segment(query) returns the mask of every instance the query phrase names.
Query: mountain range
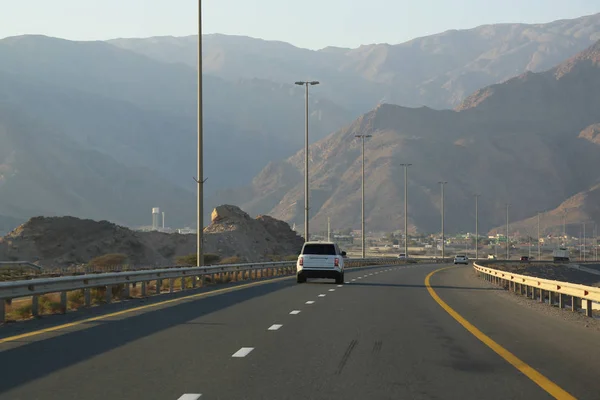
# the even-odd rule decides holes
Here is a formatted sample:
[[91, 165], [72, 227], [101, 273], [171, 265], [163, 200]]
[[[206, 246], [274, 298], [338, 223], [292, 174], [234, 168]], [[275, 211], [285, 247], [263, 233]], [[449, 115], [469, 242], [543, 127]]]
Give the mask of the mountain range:
[[[537, 72], [546, 70], [581, 51], [600, 39], [600, 14], [542, 24], [502, 24], [486, 25], [464, 30], [451, 30], [397, 44], [367, 44], [354, 49], [329, 47], [316, 51], [299, 48], [284, 42], [260, 40], [247, 37], [215, 34], [203, 36], [203, 69], [205, 73], [231, 80], [257, 78], [290, 84], [298, 80], [313, 79], [321, 81], [322, 85], [313, 91], [355, 112], [365, 113], [381, 102], [413, 107], [426, 106], [438, 109], [454, 108], [467, 96], [479, 88], [506, 80], [527, 71]], [[118, 39], [108, 42], [124, 49], [130, 50], [164, 62], [174, 62], [197, 68], [197, 36], [183, 37], [158, 37], [146, 39]]]
[[[315, 52], [283, 43], [237, 36], [211, 35], [203, 36], [204, 110], [206, 221], [214, 205], [233, 202], [252, 214], [254, 210], [267, 210], [294, 221], [302, 206], [291, 193], [301, 175], [301, 156], [297, 153], [304, 141], [304, 90], [292, 82], [313, 77], [322, 83], [310, 90], [310, 140], [314, 147], [313, 168], [321, 161], [324, 169], [335, 166], [325, 163], [326, 154], [347, 152], [347, 143], [339, 140], [341, 132], [355, 132], [358, 121], [379, 121], [382, 113], [396, 108], [433, 147], [421, 150], [445, 155], [445, 146], [467, 140], [458, 134], [465, 115], [476, 122], [479, 111], [434, 111], [459, 105], [469, 93], [527, 71], [541, 71], [578, 53], [600, 37], [600, 14], [545, 24], [500, 24], [438, 34], [396, 45], [376, 44], [347, 49], [329, 47]], [[150, 207], [161, 206], [174, 226], [193, 225], [196, 165], [196, 57], [197, 37], [167, 37], [87, 42], [78, 42], [33, 35], [0, 39], [0, 104], [3, 145], [0, 151], [0, 215], [21, 220], [37, 215], [66, 215], [109, 220], [128, 226], [149, 224]], [[316, 221], [322, 221], [331, 189], [341, 183], [315, 171], [314, 212]], [[555, 191], [565, 199], [582, 189], [587, 177], [577, 175], [574, 182], [562, 182]], [[433, 229], [435, 220], [425, 202], [421, 211], [431, 222], [414, 221], [416, 229]], [[472, 98], [459, 107], [481, 110], [486, 103]], [[81, 177], [89, 173], [98, 187], [95, 193], [84, 185]], [[584, 161], [573, 160], [565, 168], [588, 168]], [[440, 123], [456, 131], [438, 137]], [[526, 147], [542, 138], [521, 143], [520, 135], [512, 144]], [[397, 181], [385, 188], [391, 193], [401, 189]], [[415, 110], [392, 106], [386, 103], [422, 107]], [[352, 218], [339, 218], [339, 224], [356, 224]], [[390, 137], [388, 152], [400, 145]], [[381, 221], [374, 216], [369, 225], [376, 229]], [[479, 172], [492, 180], [496, 171]], [[497, 147], [498, 159], [509, 158]], [[350, 146], [354, 158], [358, 149], [354, 142]], [[389, 154], [390, 165], [396, 165], [395, 155]], [[28, 147], [21, 137], [39, 145]], [[571, 179], [567, 172], [556, 179]], [[484, 120], [477, 129], [488, 129]], [[380, 207], [388, 207], [382, 195]], [[355, 164], [341, 163], [354, 170]], [[548, 199], [546, 207], [557, 205]], [[335, 142], [340, 148], [327, 147]]]
[[[365, 146], [366, 224], [374, 230], [395, 230], [403, 224], [403, 163], [412, 163], [409, 175], [409, 221], [413, 230], [432, 232], [440, 230], [440, 181], [447, 181], [445, 192], [446, 229], [450, 232], [473, 231], [475, 215], [473, 194], [480, 194], [480, 228], [484, 231], [504, 223], [506, 203], [510, 203], [513, 222], [534, 215], [540, 210], [555, 209], [568, 197], [581, 198], [578, 208], [592, 220], [600, 218], [600, 211], [592, 200], [598, 192], [600, 160], [599, 136], [600, 106], [600, 41], [581, 53], [547, 71], [539, 73], [527, 72], [508, 81], [478, 90], [454, 110], [435, 110], [427, 107], [413, 108], [384, 104], [357, 119], [353, 124], [314, 144], [310, 149], [312, 230], [325, 230], [328, 216], [336, 226], [360, 228], [361, 180], [361, 147], [356, 135], [372, 135]], [[277, 218], [301, 224], [303, 219], [303, 150], [284, 161], [272, 163], [259, 174], [250, 187], [237, 193], [243, 208], [255, 213], [267, 212]]]

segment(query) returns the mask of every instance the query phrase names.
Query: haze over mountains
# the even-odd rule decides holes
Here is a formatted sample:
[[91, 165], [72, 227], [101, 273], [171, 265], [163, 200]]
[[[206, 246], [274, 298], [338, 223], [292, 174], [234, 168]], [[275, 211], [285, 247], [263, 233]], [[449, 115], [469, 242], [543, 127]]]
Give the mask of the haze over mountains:
[[[398, 45], [369, 45], [354, 49], [327, 48], [319, 51], [302, 50], [288, 44], [236, 36], [212, 35], [204, 36], [204, 116], [207, 213], [220, 202], [235, 202], [251, 214], [273, 211], [277, 217], [297, 221], [302, 209], [297, 181], [301, 178], [301, 153], [292, 156], [303, 146], [304, 112], [303, 89], [292, 84], [296, 79], [315, 78], [323, 83], [311, 91], [311, 142], [315, 142], [313, 155], [313, 214], [318, 225], [327, 213], [334, 215], [338, 226], [357, 224], [357, 142], [351, 139], [352, 132], [387, 130], [367, 145], [375, 163], [367, 167], [377, 172], [371, 181], [368, 222], [374, 230], [397, 226], [400, 219], [383, 219], [384, 208], [401, 207], [398, 195], [402, 189], [397, 163], [404, 161], [416, 163], [411, 173], [414, 210], [414, 225], [420, 230], [437, 230], [436, 193], [430, 185], [442, 171], [460, 169], [463, 173], [446, 177], [456, 185], [458, 193], [448, 195], [461, 196], [460, 183], [473, 190], [494, 192], [493, 181], [504, 188], [513, 182], [500, 166], [516, 158], [513, 171], [535, 171], [525, 181], [530, 189], [524, 195], [536, 201], [541, 179], [560, 181], [538, 207], [549, 208], [593, 184], [593, 147], [584, 138], [570, 141], [573, 128], [578, 133], [597, 121], [581, 110], [577, 102], [567, 104], [575, 114], [548, 114], [543, 103], [526, 118], [513, 112], [502, 96], [477, 95], [462, 105], [461, 112], [409, 109], [385, 105], [369, 111], [381, 103], [449, 109], [478, 89], [528, 71], [542, 71], [578, 53], [600, 37], [600, 15], [537, 25], [501, 24], [429, 36]], [[39, 36], [24, 36], [0, 40], [0, 194], [0, 215], [20, 220], [35, 215], [69, 215], [110, 220], [125, 225], [146, 225], [151, 206], [161, 206], [174, 226], [194, 225], [196, 157], [196, 37], [135, 39], [122, 39], [106, 42], [75, 42]], [[456, 213], [455, 230], [465, 229], [468, 212]], [[493, 226], [503, 213], [490, 205], [488, 225]], [[351, 200], [343, 207], [330, 195], [337, 190]], [[573, 96], [595, 96], [583, 87], [572, 87]], [[579, 155], [566, 160], [556, 152], [566, 149]], [[448, 156], [448, 147], [465, 151]], [[574, 120], [585, 114], [586, 127]], [[474, 181], [464, 168], [470, 168], [477, 177]], [[554, 115], [566, 115], [566, 121], [556, 121]], [[522, 217], [532, 215], [525, 207]]]

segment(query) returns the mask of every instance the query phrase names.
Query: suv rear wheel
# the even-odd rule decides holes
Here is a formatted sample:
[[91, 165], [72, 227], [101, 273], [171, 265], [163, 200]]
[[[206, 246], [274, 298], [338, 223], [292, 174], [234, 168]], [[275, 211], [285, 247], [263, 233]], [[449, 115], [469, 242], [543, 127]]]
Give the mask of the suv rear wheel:
[[306, 281], [306, 277], [300, 274], [297, 274], [297, 283], [305, 283]]
[[344, 282], [344, 273], [342, 272], [340, 273], [339, 273], [335, 280], [336, 284], [343, 284]]

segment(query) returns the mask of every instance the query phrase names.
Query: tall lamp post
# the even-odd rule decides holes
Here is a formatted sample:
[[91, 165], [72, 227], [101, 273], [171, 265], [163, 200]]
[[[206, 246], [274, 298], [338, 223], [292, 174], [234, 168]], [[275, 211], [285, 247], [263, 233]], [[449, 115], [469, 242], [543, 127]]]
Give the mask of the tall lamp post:
[[304, 228], [305, 232], [304, 237], [306, 242], [309, 241], [309, 171], [308, 173], [309, 156], [309, 86], [319, 85], [319, 81], [298, 81], [294, 83], [301, 86], [304, 85], [305, 87], [305, 215]]
[[506, 205], [506, 260], [510, 260], [510, 249], [509, 230], [509, 209], [510, 205], [508, 202]]
[[441, 188], [441, 228], [442, 250], [442, 261], [444, 261], [445, 257], [445, 247], [444, 226], [444, 186], [449, 182], [443, 181], [439, 181], [438, 183], [440, 184]]
[[365, 247], [365, 139], [373, 137], [372, 135], [360, 134], [355, 136], [362, 139], [362, 195], [361, 218], [361, 223], [362, 245], [362, 256], [363, 260], [366, 256]]
[[537, 217], [537, 224], [538, 242], [538, 260], [541, 260], [541, 247], [540, 238], [541, 240], [540, 231], [540, 213], [538, 210]]
[[474, 194], [475, 200], [475, 235], [476, 233], [475, 242], [475, 258], [477, 261], [478, 257], [478, 198], [482, 195], [478, 194]]
[[197, 91], [197, 144], [198, 148], [197, 153], [197, 173], [198, 177], [194, 179], [197, 184], [197, 266], [202, 266], [204, 261], [203, 240], [203, 185], [206, 181], [203, 176], [203, 113], [202, 66], [202, 1], [198, 0], [198, 62], [197, 80], [198, 84]]
[[404, 192], [404, 228], [405, 240], [404, 251], [405, 257], [408, 257], [408, 214], [407, 216], [408, 208], [408, 167], [412, 165], [408, 163], [399, 164], [404, 167], [404, 179], [405, 183]]

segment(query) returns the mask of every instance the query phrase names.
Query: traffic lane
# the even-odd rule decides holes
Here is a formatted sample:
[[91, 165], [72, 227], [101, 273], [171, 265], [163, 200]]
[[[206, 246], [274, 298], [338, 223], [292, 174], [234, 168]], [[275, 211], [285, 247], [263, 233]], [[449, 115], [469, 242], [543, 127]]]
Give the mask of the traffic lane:
[[[197, 376], [209, 376], [217, 361], [230, 357], [233, 352], [253, 341], [253, 335], [262, 335], [266, 329], [263, 325], [271, 323], [275, 316], [287, 316], [292, 306], [301, 308], [300, 300], [308, 296], [315, 299], [327, 287], [336, 287], [333, 282], [327, 285], [318, 284], [298, 285], [288, 279], [204, 298], [183, 301], [159, 309], [112, 320], [99, 321], [95, 326], [28, 343], [0, 352], [0, 362], [15, 367], [4, 373], [0, 382], [0, 398], [16, 399], [85, 397], [103, 399], [110, 394], [116, 398], [164, 398], [182, 390], [179, 386], [162, 382], [177, 382], [182, 370], [194, 371], [191, 386], [202, 385]], [[161, 382], [159, 387], [148, 386], [148, 382]], [[349, 277], [363, 272], [348, 270]]]
[[269, 340], [243, 359], [230, 359], [226, 366], [227, 375], [216, 369], [202, 390], [204, 399], [336, 399], [359, 398], [394, 399], [402, 398], [421, 399], [469, 399], [474, 398], [497, 399], [526, 398], [543, 399], [550, 398], [545, 392], [480, 342], [452, 319], [429, 295], [423, 283], [425, 275], [440, 266], [419, 266], [392, 267], [391, 270], [367, 276], [361, 275], [362, 279], [346, 285], [316, 302], [310, 310], [302, 313], [287, 326], [269, 336]]
[[[600, 388], [598, 373], [600, 369], [600, 349], [597, 345], [600, 335], [597, 331], [586, 328], [584, 324], [560, 316], [568, 311], [554, 310], [549, 306], [531, 308], [523, 306], [509, 293], [476, 277], [471, 267], [458, 267], [436, 273], [431, 280], [432, 284], [442, 286], [435, 291], [446, 303], [491, 338], [542, 374], [576, 397], [583, 399], [597, 399]], [[444, 286], [473, 286], [480, 290], [447, 290]]]

